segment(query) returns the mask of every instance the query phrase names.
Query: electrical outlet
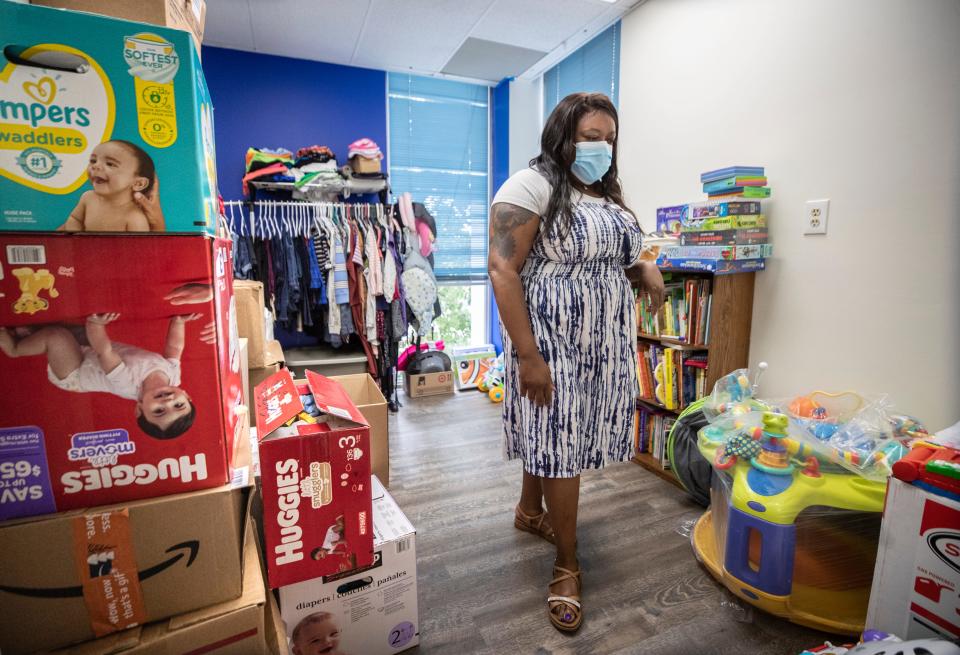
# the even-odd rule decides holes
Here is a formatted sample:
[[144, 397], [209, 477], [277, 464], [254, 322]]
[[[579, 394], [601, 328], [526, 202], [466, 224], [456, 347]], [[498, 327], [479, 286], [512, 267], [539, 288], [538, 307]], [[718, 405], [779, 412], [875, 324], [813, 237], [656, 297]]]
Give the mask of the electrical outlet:
[[803, 235], [827, 234], [827, 224], [829, 209], [829, 199], [806, 201], [805, 222]]

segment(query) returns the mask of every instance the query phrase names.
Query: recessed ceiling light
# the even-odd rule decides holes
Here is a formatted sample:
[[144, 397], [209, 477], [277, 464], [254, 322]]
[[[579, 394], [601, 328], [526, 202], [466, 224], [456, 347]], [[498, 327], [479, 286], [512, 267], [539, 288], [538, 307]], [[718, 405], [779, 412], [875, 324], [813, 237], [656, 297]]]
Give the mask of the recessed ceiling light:
[[600, 1], [605, 2], [610, 4], [614, 4], [619, 0], [602, 0]]

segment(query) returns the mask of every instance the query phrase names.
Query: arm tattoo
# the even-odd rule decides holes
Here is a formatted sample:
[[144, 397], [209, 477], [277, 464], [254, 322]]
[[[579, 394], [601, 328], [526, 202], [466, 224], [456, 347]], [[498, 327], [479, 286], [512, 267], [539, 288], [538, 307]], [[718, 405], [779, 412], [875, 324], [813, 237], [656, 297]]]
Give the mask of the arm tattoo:
[[490, 245], [504, 260], [511, 260], [516, 252], [516, 241], [513, 235], [514, 229], [527, 223], [538, 216], [529, 211], [513, 205], [503, 203], [496, 206], [492, 216], [492, 227], [490, 241]]

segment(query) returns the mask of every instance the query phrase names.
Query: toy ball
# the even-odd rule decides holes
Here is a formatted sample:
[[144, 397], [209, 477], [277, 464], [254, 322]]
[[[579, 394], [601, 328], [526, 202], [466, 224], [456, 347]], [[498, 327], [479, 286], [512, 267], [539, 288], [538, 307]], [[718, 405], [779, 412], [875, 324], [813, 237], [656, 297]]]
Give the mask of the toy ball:
[[840, 426], [830, 423], [812, 422], [808, 427], [815, 437], [821, 440], [829, 440], [838, 430]]
[[501, 385], [490, 389], [488, 393], [488, 396], [491, 401], [495, 403], [501, 403], [504, 399], [504, 389]]
[[480, 392], [484, 392], [485, 393], [489, 391], [490, 390], [488, 386], [487, 385], [485, 380], [481, 380], [477, 382], [477, 387]]
[[[815, 417], [819, 410], [824, 409], [815, 401], [807, 396], [799, 396], [792, 401], [789, 406], [789, 411], [794, 415], [799, 417], [808, 418]], [[824, 413], [816, 418], [825, 418], [825, 411]]]

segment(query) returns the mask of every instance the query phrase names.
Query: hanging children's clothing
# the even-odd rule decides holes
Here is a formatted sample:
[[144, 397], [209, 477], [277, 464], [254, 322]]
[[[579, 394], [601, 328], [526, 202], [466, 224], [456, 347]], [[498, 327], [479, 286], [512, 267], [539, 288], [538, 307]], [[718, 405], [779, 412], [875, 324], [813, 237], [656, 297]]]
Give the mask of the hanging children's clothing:
[[[279, 201], [257, 201], [253, 203], [224, 203], [234, 242], [234, 276], [238, 279], [255, 279], [261, 281], [278, 325], [286, 330], [306, 334], [335, 348], [357, 342], [366, 356], [369, 373], [380, 381], [385, 395], [391, 398], [395, 390], [391, 371], [395, 371], [399, 340], [407, 336], [409, 317], [414, 317], [419, 337], [429, 333], [436, 297], [436, 282], [428, 263], [421, 254], [417, 233], [401, 227], [393, 218], [393, 206]], [[321, 158], [326, 154], [316, 151], [297, 155]], [[408, 283], [416, 291], [412, 299], [404, 290]]]

